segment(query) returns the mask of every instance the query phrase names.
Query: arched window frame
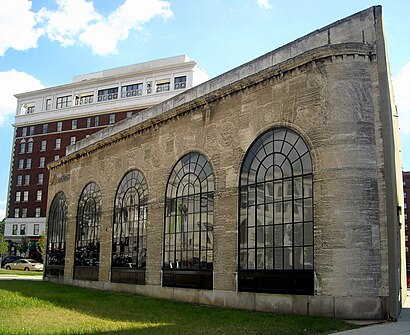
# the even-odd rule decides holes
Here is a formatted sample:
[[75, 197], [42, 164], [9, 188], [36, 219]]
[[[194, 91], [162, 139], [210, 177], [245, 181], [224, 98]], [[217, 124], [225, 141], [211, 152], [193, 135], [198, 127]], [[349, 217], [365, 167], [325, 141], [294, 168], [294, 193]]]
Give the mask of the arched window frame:
[[313, 184], [312, 163], [309, 149], [302, 137], [289, 128], [274, 128], [260, 135], [249, 148], [242, 163], [239, 190], [238, 262], [239, 276], [239, 290], [276, 293], [313, 294], [314, 245], [313, 236]]
[[46, 275], [63, 275], [64, 271], [66, 252], [66, 238], [67, 216], [67, 201], [64, 192], [60, 191], [54, 197], [50, 206], [48, 220], [47, 229], [46, 264]]
[[145, 269], [146, 265], [146, 256], [147, 246], [146, 235], [148, 207], [148, 188], [146, 180], [143, 174], [137, 170], [131, 170], [124, 176], [119, 185], [117, 191], [114, 204], [113, 221], [112, 256], [112, 281], [117, 282], [128, 282], [141, 284], [145, 283], [145, 278], [141, 272], [142, 280], [139, 280], [138, 275], [126, 274], [123, 272], [130, 272], [130, 269]]
[[176, 286], [212, 289], [213, 252], [213, 231], [214, 219], [213, 215], [214, 199], [214, 180], [212, 168], [206, 157], [197, 152], [192, 152], [183, 156], [174, 166], [167, 183], [165, 202], [164, 243], [164, 258], [163, 262], [164, 286]]
[[99, 261], [100, 241], [99, 232], [102, 214], [102, 198], [100, 189], [96, 183], [92, 182], [85, 186], [79, 199], [77, 213], [76, 235], [75, 242], [75, 256], [74, 265], [84, 267], [99, 267]]

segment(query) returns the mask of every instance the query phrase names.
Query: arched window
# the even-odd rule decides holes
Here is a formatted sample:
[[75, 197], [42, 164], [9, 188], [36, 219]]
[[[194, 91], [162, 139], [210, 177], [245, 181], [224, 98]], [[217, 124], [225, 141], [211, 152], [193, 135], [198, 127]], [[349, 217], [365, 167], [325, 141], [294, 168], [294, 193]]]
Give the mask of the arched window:
[[66, 240], [67, 210], [66, 195], [62, 192], [58, 192], [55, 196], [50, 207], [48, 221], [46, 259], [46, 276], [62, 276], [64, 273], [65, 260]]
[[119, 186], [116, 194], [114, 207], [113, 230], [112, 265], [112, 273], [111, 280], [114, 282], [145, 284], [145, 271], [140, 269], [145, 269], [146, 263], [146, 247], [147, 249], [146, 234], [147, 211], [148, 193], [147, 184], [143, 174], [136, 170], [127, 173], [123, 178]]
[[212, 289], [213, 247], [213, 234], [214, 180], [211, 166], [205, 157], [199, 153], [193, 152], [184, 156], [177, 162], [172, 171], [167, 184], [165, 205], [164, 253], [163, 272], [164, 276], [163, 281], [164, 286], [175, 286]]
[[239, 290], [244, 291], [302, 294], [313, 294], [313, 212], [312, 169], [311, 157], [308, 147], [300, 136], [292, 130], [286, 128], [270, 129], [260, 136], [251, 146], [246, 154], [242, 165], [239, 192]]
[[94, 280], [98, 280], [99, 252], [100, 247], [99, 232], [102, 211], [101, 206], [101, 193], [99, 187], [94, 183], [89, 183], [83, 190], [79, 200], [77, 214], [76, 236], [75, 243], [74, 279]]

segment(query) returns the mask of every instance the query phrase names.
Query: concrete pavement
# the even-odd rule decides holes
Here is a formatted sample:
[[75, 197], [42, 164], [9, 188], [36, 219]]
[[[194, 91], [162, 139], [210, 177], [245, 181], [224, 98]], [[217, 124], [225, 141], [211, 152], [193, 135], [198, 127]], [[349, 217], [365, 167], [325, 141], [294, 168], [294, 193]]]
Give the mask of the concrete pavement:
[[15, 275], [0, 275], [0, 280], [28, 280], [39, 281], [43, 280], [43, 277], [41, 276], [33, 276]]
[[337, 333], [334, 335], [410, 335], [410, 296], [407, 296], [407, 299], [402, 310], [397, 322], [388, 322], [364, 327], [354, 330], [346, 331]]

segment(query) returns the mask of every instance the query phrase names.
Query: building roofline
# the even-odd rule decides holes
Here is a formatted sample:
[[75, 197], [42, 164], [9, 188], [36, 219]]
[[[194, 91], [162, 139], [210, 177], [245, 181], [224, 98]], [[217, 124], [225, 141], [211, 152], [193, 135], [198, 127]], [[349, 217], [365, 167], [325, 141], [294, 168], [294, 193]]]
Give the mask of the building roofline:
[[73, 77], [73, 82], [66, 84], [59, 85], [26, 92], [18, 93], [14, 95], [17, 99], [27, 98], [33, 95], [43, 95], [49, 93], [53, 93], [57, 90], [63, 91], [66, 90], [71, 90], [83, 86], [85, 82], [90, 84], [112, 80], [116, 78], [126, 78], [130, 76], [134, 76], [138, 73], [142, 76], [149, 74], [151, 72], [156, 72], [165, 69], [175, 69], [182, 68], [187, 66], [198, 67], [196, 62], [190, 59], [185, 55], [179, 55], [146, 62], [123, 66], [90, 73]]

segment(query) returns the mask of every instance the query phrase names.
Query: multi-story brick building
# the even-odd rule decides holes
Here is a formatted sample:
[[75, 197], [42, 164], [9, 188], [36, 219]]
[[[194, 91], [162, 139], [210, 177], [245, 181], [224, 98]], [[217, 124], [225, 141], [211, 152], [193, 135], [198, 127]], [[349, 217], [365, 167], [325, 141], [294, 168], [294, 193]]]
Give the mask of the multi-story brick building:
[[73, 83], [15, 95], [18, 99], [14, 127], [14, 135], [10, 173], [7, 216], [5, 224], [5, 239], [18, 243], [24, 235], [32, 242], [36, 241], [45, 228], [48, 183], [50, 179], [46, 165], [65, 156], [66, 147], [98, 131], [144, 110], [208, 79], [207, 75], [194, 62], [183, 55], [169, 58], [132, 65], [74, 77]]

